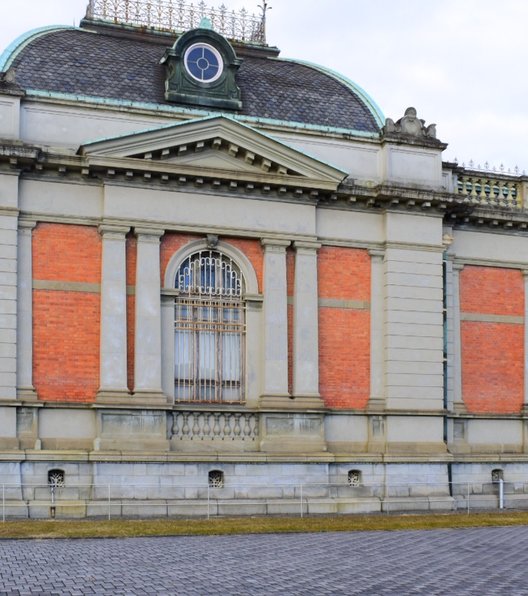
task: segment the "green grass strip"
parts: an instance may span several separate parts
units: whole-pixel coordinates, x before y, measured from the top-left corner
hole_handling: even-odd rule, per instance
[[[509,512],[502,512],[465,514],[459,513],[437,514],[375,515],[355,515],[292,517],[217,517],[210,519],[150,519],[146,520],[128,519],[104,520],[29,520],[0,522],[0,539],[27,538],[94,538],[197,535],[226,535],[311,532],[415,530],[522,525],[528,524],[528,512]]]

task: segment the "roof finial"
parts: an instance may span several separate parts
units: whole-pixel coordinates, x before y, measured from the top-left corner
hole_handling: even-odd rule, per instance
[[[201,19],[199,26],[200,29],[207,29],[212,30],[212,24],[211,20],[207,17],[203,16]]]
[[[261,27],[262,37],[264,41],[265,44],[266,42],[266,15],[267,11],[272,9],[267,0],[263,0],[262,5],[261,3],[258,7],[262,10]]]

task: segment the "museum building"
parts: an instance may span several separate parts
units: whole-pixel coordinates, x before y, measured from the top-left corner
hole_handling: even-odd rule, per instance
[[[169,515],[213,512],[270,513],[297,511],[312,513],[454,508],[467,506],[497,507],[499,479],[509,507],[528,505],[527,358],[528,178],[525,174],[467,168],[441,160],[446,145],[412,107],[401,118],[387,119],[359,86],[325,67],[282,57],[265,39],[266,2],[260,17],[185,3],[91,0],[79,27],[48,27],[32,31],[13,42],[0,57],[0,476],[7,515],[48,516],[51,485],[59,515],[101,515],[111,495],[113,515]]]

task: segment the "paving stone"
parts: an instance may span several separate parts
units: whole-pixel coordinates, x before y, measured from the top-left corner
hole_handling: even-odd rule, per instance
[[[206,596],[210,594],[247,595],[384,595],[403,596],[409,594],[480,596],[501,594],[516,595],[527,594],[526,582],[528,563],[528,527],[448,530],[273,535],[74,540],[0,540],[0,596],[15,596],[47,594],[134,596],[155,594],[164,595]]]

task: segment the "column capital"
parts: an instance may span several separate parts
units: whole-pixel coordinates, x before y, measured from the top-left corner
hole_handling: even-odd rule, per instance
[[[121,226],[109,224],[101,224],[98,228],[99,233],[102,237],[119,240],[124,239],[126,235],[130,230],[130,226]]]
[[[293,245],[297,253],[303,251],[311,253],[315,252],[322,247],[322,243],[315,241],[293,241]]]
[[[528,278],[528,269],[521,269],[522,274],[525,279]]]
[[[374,260],[382,260],[385,256],[385,250],[380,248],[377,248],[373,249],[368,249],[368,251],[367,251],[369,255]]]
[[[37,223],[36,221],[30,220],[20,220],[20,218],[18,224],[19,232],[22,233],[26,233],[31,234],[32,230],[36,227]]]
[[[261,243],[264,247],[266,251],[279,252],[283,252],[291,245],[291,241],[287,240],[278,239],[270,238],[261,238]]]
[[[134,232],[139,241],[146,242],[158,243],[161,237],[165,234],[165,230],[162,229],[152,228],[135,227]]]
[[[458,262],[454,261],[453,264],[453,269],[455,272],[459,272],[463,270],[465,266],[465,263]]]

